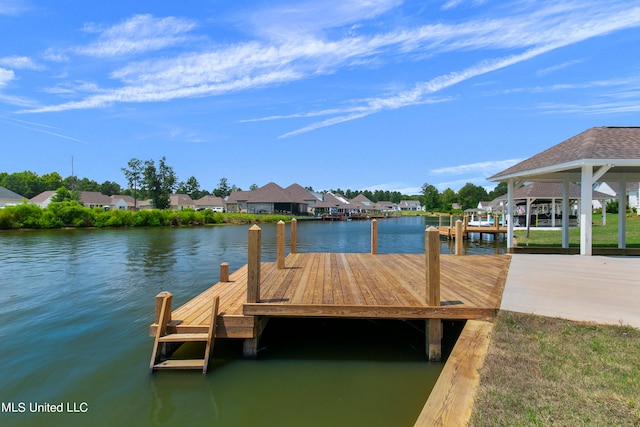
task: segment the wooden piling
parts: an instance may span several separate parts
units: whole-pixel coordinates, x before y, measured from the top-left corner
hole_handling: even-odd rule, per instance
[[[229,263],[225,262],[224,262],[220,264],[220,282],[229,282]]]
[[[377,254],[378,238],[378,224],[376,219],[371,220],[371,254]]]
[[[260,279],[261,257],[261,228],[255,224],[249,229],[248,236],[248,242],[247,285],[247,303],[257,303],[260,299]]]
[[[276,265],[277,269],[285,269],[285,225],[284,221],[280,220],[277,224],[277,256]]]
[[[429,306],[440,306],[440,242],[438,230],[433,227],[430,227],[425,230],[425,259],[426,263],[425,267],[426,289],[426,301]],[[442,334],[442,321],[439,319],[430,319],[426,321],[428,325],[427,350],[430,361],[440,361],[442,356],[441,346]]]
[[[161,321],[160,317],[164,298],[167,298],[167,309],[169,313],[167,319],[171,322],[171,312],[172,294],[166,291],[162,291],[156,295],[155,300],[155,310],[154,323],[159,324]],[[166,326],[161,325],[160,327]]]
[[[290,251],[292,254],[297,252],[297,219],[293,218],[291,221],[291,229],[290,234],[291,232],[290,243]]]
[[[461,220],[457,220],[455,226],[455,255],[462,255],[463,253],[463,225]]]

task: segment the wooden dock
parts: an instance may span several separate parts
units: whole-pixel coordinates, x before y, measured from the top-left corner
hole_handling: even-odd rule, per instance
[[[268,317],[322,317],[345,318],[424,319],[480,319],[494,316],[499,308],[510,260],[509,255],[438,255],[438,263],[432,270],[438,271],[439,297],[435,303],[429,303],[427,256],[423,254],[380,254],[372,247],[372,253],[291,253],[285,257],[279,248],[277,262],[260,262],[260,255],[249,255],[249,262],[230,275],[221,268],[221,281],[173,311],[167,329],[167,333],[205,333],[211,323],[211,300],[219,296],[219,306],[215,339],[244,339],[247,356],[257,349],[257,342]],[[156,321],[151,325],[150,334],[155,336],[161,303],[156,299]],[[252,290],[251,280],[255,281],[257,272],[257,289]],[[378,240],[372,237],[372,245]]]
[[[459,219],[455,221],[453,216],[450,216],[449,225],[443,225],[442,216],[439,216],[439,224],[437,228],[440,236],[445,237],[448,239],[456,239],[458,232],[463,239],[468,238],[468,233],[477,233],[481,235],[488,234],[495,236],[506,234],[508,230],[507,227],[501,226],[497,220],[493,223],[496,225],[485,225],[481,226],[477,225],[469,225],[469,216],[464,216],[463,219]]]

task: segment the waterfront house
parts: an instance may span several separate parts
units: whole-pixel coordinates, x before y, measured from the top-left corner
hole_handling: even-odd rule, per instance
[[[418,211],[422,209],[422,208],[419,201],[417,200],[401,200],[399,204],[399,207],[401,211]]]
[[[225,202],[223,198],[212,195],[206,195],[201,198],[194,201],[194,205],[196,210],[200,210],[209,209],[215,212],[224,212]]]
[[[0,186],[0,208],[7,206],[12,206],[17,205],[22,203],[26,198],[4,187]]]
[[[195,205],[194,202],[189,195],[183,194],[170,194],[169,198],[170,200],[170,209],[174,210],[195,209]]]

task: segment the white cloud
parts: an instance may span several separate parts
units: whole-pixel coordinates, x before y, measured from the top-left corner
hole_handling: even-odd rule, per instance
[[[15,79],[15,74],[13,70],[3,69],[5,68],[0,68],[0,89],[4,87],[11,81]]]
[[[23,56],[9,56],[0,58],[0,66],[8,67],[10,68],[17,69],[38,70],[43,68],[42,66],[34,62],[31,58]]]
[[[121,102],[153,102],[192,97],[213,96],[244,90],[274,86],[334,73],[345,67],[361,67],[373,60],[377,62],[402,61],[405,54],[413,61],[418,53],[433,57],[448,52],[477,50],[483,53],[490,50],[516,50],[511,54],[479,61],[465,68],[415,83],[412,89],[393,94],[348,102],[349,106],[337,111],[328,119],[293,130],[280,137],[286,137],[360,118],[379,112],[429,102],[431,94],[474,77],[530,59],[554,49],[621,29],[640,25],[640,7],[635,8],[579,2],[566,2],[559,5],[547,5],[527,13],[519,11],[507,18],[479,19],[452,25],[435,24],[412,28],[398,28],[392,31],[344,36],[332,40],[326,33],[319,36],[309,34],[276,42],[248,41],[222,46],[215,46],[206,51],[182,54],[178,56],[134,62],[111,73],[110,78],[122,81],[123,85],[71,102],[43,107],[32,112],[60,111],[72,109],[98,108]],[[105,30],[92,26],[86,30],[99,33],[98,41],[75,51],[96,56],[116,56],[159,49],[184,42],[196,24],[176,18],[155,18],[149,15],[139,15]],[[366,11],[364,17],[378,16],[398,4],[394,1],[364,2],[351,6],[336,1],[336,15],[320,26],[354,24],[358,11]],[[306,9],[297,13],[310,14],[314,3],[305,3]],[[311,111],[308,116],[323,115]]]
[[[185,42],[188,38],[185,34],[191,31],[196,26],[194,22],[184,19],[172,17],[158,18],[146,14],[144,15],[137,15],[121,23],[105,29],[92,25],[85,26],[85,31],[99,34],[98,40],[84,47],[74,49],[75,53],[99,57],[108,57],[126,55],[158,50]]]
[[[437,175],[452,175],[452,176],[464,174],[474,174],[481,173],[487,176],[489,176],[499,172],[523,160],[521,159],[506,159],[495,161],[479,162],[475,163],[434,169],[429,171],[430,174]]]
[[[571,60],[573,61],[569,61],[549,67],[540,70],[535,74],[538,76],[544,76],[559,70],[566,68],[571,67],[577,64],[584,62],[584,60]]]

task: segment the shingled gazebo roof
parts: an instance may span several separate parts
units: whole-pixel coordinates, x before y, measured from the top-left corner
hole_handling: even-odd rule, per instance
[[[510,179],[544,182],[557,182],[567,179],[575,182],[580,180],[580,169],[583,164],[590,164],[596,166],[612,165],[606,176],[610,179],[614,179],[624,173],[628,180],[640,180],[640,127],[593,127],[501,172],[490,177],[488,181],[506,181]]]

